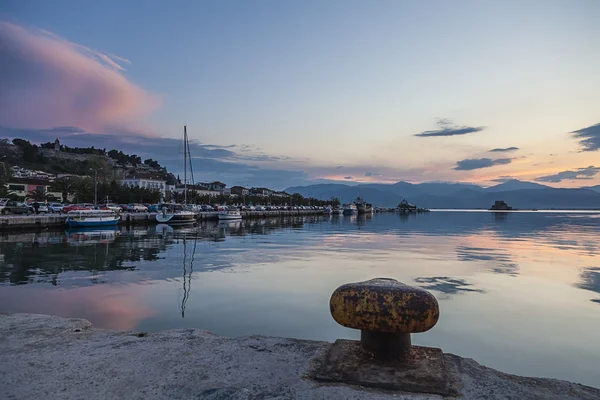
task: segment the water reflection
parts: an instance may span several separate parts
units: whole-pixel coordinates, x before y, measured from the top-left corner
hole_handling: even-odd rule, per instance
[[[443,293],[447,295],[453,295],[470,292],[483,293],[485,292],[481,289],[473,288],[473,284],[469,283],[464,279],[443,276],[441,277],[419,277],[414,279],[422,288]]]
[[[440,302],[441,318],[434,330],[414,337],[415,343],[443,348],[508,372],[557,377],[592,384],[600,381],[596,367],[600,358],[596,332],[600,329],[598,306],[600,302],[600,268],[597,263],[600,241],[600,217],[570,213],[509,213],[500,219],[495,213],[434,212],[408,215],[313,216],[202,223],[196,226],[174,228],[167,225],[96,232],[49,232],[0,235],[0,312],[35,312],[90,319],[98,327],[152,331],[173,328],[204,328],[223,335],[261,334],[333,341],[337,338],[358,338],[358,333],[333,323],[327,306],[331,292],[342,283],[386,276],[433,291]]]
[[[463,246],[458,246],[456,249],[458,259],[462,261],[480,261],[489,262],[491,271],[497,273],[507,274],[512,276],[516,276],[518,272],[518,265],[512,261],[510,254],[506,252],[503,252],[497,249]]]
[[[581,280],[576,286],[582,289],[592,291],[600,294],[600,267],[592,267],[584,270],[581,275]],[[591,301],[596,303],[600,303],[600,299],[591,299]]]

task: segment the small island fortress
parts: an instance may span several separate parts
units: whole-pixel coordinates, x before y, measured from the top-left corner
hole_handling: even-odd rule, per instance
[[[490,210],[497,211],[507,211],[512,210],[514,209],[505,202],[500,200],[496,200],[494,204],[490,207]]]

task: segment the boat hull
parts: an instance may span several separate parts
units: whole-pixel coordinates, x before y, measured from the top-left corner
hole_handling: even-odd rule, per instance
[[[73,220],[69,218],[67,220],[67,225],[71,228],[81,228],[98,227],[102,227],[117,226],[119,219],[118,217],[116,218],[105,219],[99,220],[92,220],[94,219],[87,220]]]
[[[156,218],[157,222],[161,223],[172,224],[178,224],[195,223],[195,216],[193,213],[179,214],[169,214],[157,213]]]
[[[219,213],[218,215],[218,219],[221,220],[241,220],[242,218],[241,214]]]

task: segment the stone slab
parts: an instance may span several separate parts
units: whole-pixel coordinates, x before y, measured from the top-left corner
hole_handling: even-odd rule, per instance
[[[58,399],[104,400],[108,399],[149,400],[175,399],[278,400],[355,400],[362,399],[385,400],[448,400],[438,394],[420,394],[370,388],[340,383],[317,382],[308,378],[328,353],[333,344],[325,342],[261,336],[221,337],[200,329],[181,329],[147,333],[104,330],[95,328],[86,320],[30,314],[0,314],[0,400]],[[461,383],[459,399],[464,400],[600,400],[600,389],[554,379],[530,378],[503,373],[480,365],[476,361],[444,353],[444,359],[449,375]]]
[[[456,382],[450,380],[446,367],[443,353],[441,349],[428,347],[412,346],[410,355],[407,360],[380,360],[373,357],[371,353],[364,350],[359,341],[343,340],[337,340],[330,349],[322,363],[316,370],[314,376],[315,380],[365,386],[383,389],[412,392],[440,394],[445,396],[457,395],[459,391]]]

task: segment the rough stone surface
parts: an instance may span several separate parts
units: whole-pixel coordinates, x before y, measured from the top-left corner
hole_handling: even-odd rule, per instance
[[[453,395],[458,394],[460,385],[458,381],[450,379],[443,353],[440,349],[428,347],[412,346],[409,356],[405,359],[388,359],[384,360],[374,357],[372,353],[365,351],[360,342],[340,339],[333,344],[320,366],[316,367],[314,374],[314,379],[330,382],[344,382],[364,386],[421,393],[435,393],[445,395]]]
[[[187,329],[145,334],[94,329],[88,321],[29,314],[0,314],[0,399],[191,399],[398,399],[441,400],[442,396],[375,390],[341,384],[322,384],[307,378],[329,350],[331,343],[258,336],[232,338],[220,337],[203,330]],[[499,372],[482,366],[471,360],[445,353],[445,362],[451,374],[460,381],[462,399],[538,399],[543,400],[600,399],[600,390],[559,380],[520,377]]]

